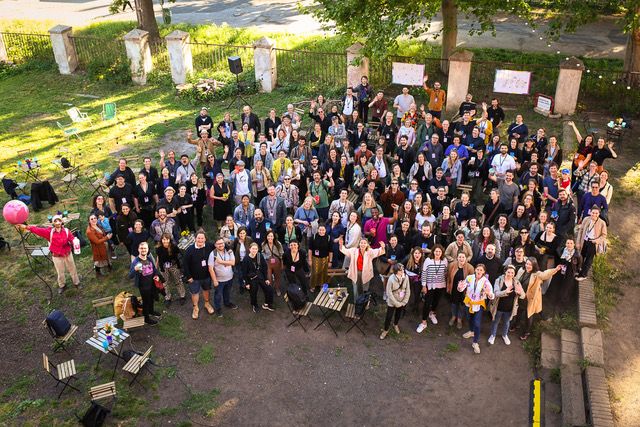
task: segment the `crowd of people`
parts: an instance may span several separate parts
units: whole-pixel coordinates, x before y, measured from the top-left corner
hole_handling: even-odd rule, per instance
[[[601,136],[584,135],[571,123],[580,145],[563,168],[562,142],[543,128],[531,129],[519,113],[510,124],[497,98],[476,104],[469,93],[453,118],[445,119],[446,93],[436,81],[431,86],[427,77],[423,80],[427,105],[419,105],[406,87],[392,100],[372,88],[365,76],[337,102],[317,96],[304,111],[289,104],[283,113],[272,108],[263,121],[246,105],[237,119],[228,111],[216,125],[204,107],[185,137],[196,153],[159,152],[159,161],[145,156],[143,166],[136,175],[123,158],[108,179],[109,194],[94,196],[86,234],[91,243],[96,275],[108,274],[120,245],[126,248],[131,277],[141,292],[146,323],[157,323],[154,301],[160,292],[168,306],[175,299],[185,304],[187,289],[191,298],[193,319],[200,318],[200,299],[207,313],[222,316],[223,310],[239,308],[231,300],[248,291],[252,310],[274,311],[274,298],[285,293],[289,284],[298,284],[311,300],[328,278],[329,269],[346,269],[344,280],[352,286],[354,297],[379,285],[388,308],[380,339],[385,339],[392,324],[397,333],[400,317],[416,312],[417,334],[438,323],[446,300],[449,327],[463,329],[478,354],[482,317],[492,318],[488,344],[493,345],[498,332],[506,345],[510,344],[509,333],[517,329],[521,340],[527,339],[544,306],[567,307],[578,282],[586,277],[596,255],[606,250],[608,208],[613,191],[603,162],[617,156],[613,144]],[[70,254],[57,216],[52,231],[28,225],[28,229],[49,240],[54,258]],[[64,291],[64,268],[75,272],[68,259],[57,263],[60,292]],[[184,234],[195,236],[195,242],[182,252],[177,245]],[[261,291],[264,303],[257,303]]]

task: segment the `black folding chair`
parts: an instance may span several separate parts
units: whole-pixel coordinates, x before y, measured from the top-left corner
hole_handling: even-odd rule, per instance
[[[43,366],[45,370],[50,376],[56,380],[56,388],[59,384],[63,384],[63,387],[58,396],[58,400],[66,388],[69,387],[79,392],[79,389],[70,384],[71,379],[75,379],[76,371],[75,363],[73,359],[54,366],[49,360],[48,356],[43,353]],[[52,371],[55,370],[55,375]]]
[[[311,302],[307,302],[303,308],[299,310],[294,310],[290,302],[286,293],[286,291],[283,296],[287,306],[290,312],[294,319],[287,325],[287,328],[293,324],[297,322],[301,326],[305,332],[307,332],[306,328],[300,320],[305,317],[309,318],[308,315],[311,308],[312,304]]]
[[[351,329],[352,330],[355,326],[365,337],[366,335],[364,331],[360,326],[360,323],[367,325],[366,321],[364,319],[365,315],[369,310],[370,304],[370,300],[365,307],[364,312],[360,315],[356,314],[355,309],[355,304],[348,304],[347,309],[345,315],[345,319],[351,323],[351,325],[344,334],[347,335]]]

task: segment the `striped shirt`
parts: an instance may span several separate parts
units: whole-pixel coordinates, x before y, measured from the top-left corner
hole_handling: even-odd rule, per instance
[[[427,258],[424,263],[422,268],[421,281],[423,287],[425,286],[429,289],[446,288],[446,276],[448,264],[448,260],[444,259],[439,261],[429,258]]]

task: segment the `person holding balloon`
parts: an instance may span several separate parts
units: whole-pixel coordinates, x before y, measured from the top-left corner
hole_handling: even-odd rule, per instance
[[[54,215],[52,219],[53,227],[39,227],[22,223],[14,224],[22,230],[27,230],[45,239],[49,242],[49,250],[52,256],[52,260],[57,274],[58,290],[58,294],[62,294],[65,290],[65,272],[68,271],[74,285],[80,289],[80,281],[72,253],[73,243],[75,237],[71,231],[64,227],[61,215]]]

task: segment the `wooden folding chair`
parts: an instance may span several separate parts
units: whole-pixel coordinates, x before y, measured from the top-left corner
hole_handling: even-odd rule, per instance
[[[55,353],[61,350],[67,351],[68,352],[67,348],[73,341],[77,342],[75,335],[78,330],[78,325],[72,325],[67,333],[63,336],[57,336],[53,330],[48,326],[45,319],[42,324],[46,329],[52,337],[54,341],[53,346],[53,352]]]
[[[50,376],[56,380],[56,388],[59,384],[63,384],[63,387],[58,396],[58,400],[66,388],[69,387],[79,392],[79,389],[70,384],[71,379],[75,379],[76,371],[75,363],[73,359],[54,366],[50,361],[47,355],[43,352],[43,365],[44,369]],[[55,370],[55,375],[53,371],[53,370]]]
[[[123,329],[128,332],[130,329],[134,329],[139,327],[143,327],[145,323],[144,318],[143,316],[137,316],[139,317],[134,317],[130,319],[123,320]]]
[[[99,309],[106,306],[110,307],[110,312],[114,312],[113,311],[114,296],[109,296],[111,297],[106,297],[92,300],[92,306],[96,315],[96,328],[102,328],[107,322],[114,326],[118,320],[116,316],[114,315],[103,317],[102,318],[100,312],[99,314]]]
[[[90,196],[91,198],[95,195],[101,195],[106,198],[109,192],[109,188],[106,184],[106,180],[103,174],[94,170],[93,170],[87,174],[88,181],[91,186],[93,190]]]
[[[306,328],[300,320],[305,317],[309,318],[308,315],[310,310],[312,306],[312,302],[307,302],[303,308],[299,310],[294,310],[289,300],[288,296],[285,291],[283,295],[285,301],[294,319],[294,320],[290,322],[287,326],[287,328],[296,322],[302,327],[305,332],[307,332]]]
[[[65,210],[69,212],[78,212],[79,210],[79,204],[78,199],[77,197],[73,197],[71,198],[61,199],[59,202],[61,203],[64,209]]]
[[[149,358],[153,347],[152,345],[143,355],[135,354],[130,359],[123,368],[124,371],[132,374],[133,378],[129,384],[131,387],[136,380],[142,369],[146,367],[148,369],[147,363],[149,362]]]
[[[348,334],[351,329],[357,327],[360,332],[366,337],[364,330],[360,327],[360,323],[366,324],[364,317],[368,311],[370,306],[370,301],[365,307],[364,311],[361,315],[357,315],[355,311],[355,304],[351,304],[351,303],[347,305],[347,309],[345,315],[345,319],[349,321],[351,325],[344,334]]]
[[[108,398],[112,398],[112,403],[111,408],[115,404],[116,396],[116,386],[114,381],[107,383],[92,387],[91,387],[89,391],[91,402],[95,402]]]

